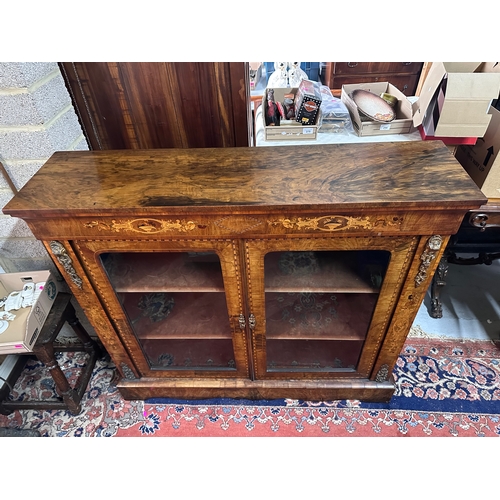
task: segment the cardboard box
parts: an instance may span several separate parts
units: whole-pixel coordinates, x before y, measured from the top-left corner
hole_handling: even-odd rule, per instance
[[[341,99],[349,110],[351,116],[354,129],[359,136],[368,136],[394,134],[406,134],[413,131],[413,115],[415,104],[410,102],[404,94],[391,84],[387,82],[375,82],[373,83],[367,83],[343,85],[341,93]],[[375,121],[366,121],[362,120],[356,104],[348,95],[358,88],[379,95],[386,92],[398,98],[398,102],[396,108],[396,118],[392,121],[387,123],[383,123]]]
[[[10,273],[0,274],[0,298],[7,297],[12,291],[20,291],[26,283],[37,283],[46,282],[38,299],[32,306],[9,311],[17,317],[12,321],[8,321],[8,327],[4,332],[0,334],[0,354],[9,354],[13,353],[17,354],[25,352],[32,352],[32,348],[36,341],[47,316],[59,291],[59,288],[50,271],[37,271],[28,273]],[[0,312],[4,312],[3,306]]]
[[[280,126],[266,126],[265,118],[267,109],[267,88],[266,92],[263,96],[262,101],[262,117],[264,129],[264,139],[269,141],[290,140],[315,140],[317,137],[318,125],[311,125],[303,126],[299,124],[294,120],[282,120]],[[277,88],[274,88],[275,101],[283,102],[285,94],[292,94],[296,97],[298,88]]]
[[[427,135],[422,125],[418,127],[422,140],[440,140],[445,144],[449,146],[466,145],[472,145],[476,144],[478,137],[438,137],[430,135]]]
[[[487,112],[492,99],[498,98],[500,90],[500,74],[494,63],[469,63],[457,62],[451,63],[433,62],[422,87],[413,121],[416,127],[429,123],[432,117],[432,131],[426,130],[427,135],[438,137],[482,137],[487,130],[491,117]]]
[[[500,158],[499,154],[500,144],[500,111],[490,106],[489,114],[490,116],[490,123],[483,138],[479,138],[475,146],[462,146],[458,147],[455,153],[455,157],[461,164],[484,194],[490,199],[500,199]]]
[[[296,121],[302,125],[316,125],[319,112],[322,100],[322,96],[319,83],[308,80],[301,80],[296,96],[295,109]]]

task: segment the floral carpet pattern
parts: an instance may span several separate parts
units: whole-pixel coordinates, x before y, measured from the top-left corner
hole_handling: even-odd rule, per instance
[[[397,386],[395,394],[389,403],[365,403],[355,400],[312,402],[286,399],[256,401],[228,399],[197,401],[162,399],[143,401],[125,401],[113,384],[114,367],[111,362],[103,360],[97,362],[89,387],[82,401],[82,413],[75,416],[65,411],[23,410],[0,416],[0,427],[37,430],[41,436],[55,437],[60,436],[145,436],[149,437],[186,436],[302,436],[306,437],[325,436],[500,436],[500,342],[486,341],[466,341],[418,338],[408,338],[393,373]],[[30,360],[10,395],[10,399],[34,399],[55,397],[54,385],[44,366],[36,360]],[[67,353],[60,355],[59,361],[71,383],[75,383],[86,358],[84,353]]]

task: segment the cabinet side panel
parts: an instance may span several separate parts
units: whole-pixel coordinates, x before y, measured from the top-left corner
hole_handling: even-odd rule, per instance
[[[121,375],[127,379],[138,378],[138,372],[136,367],[118,336],[103,307],[85,270],[80,263],[80,256],[76,254],[70,241],[42,241],[61,274],[65,279],[71,291],[84,311],[89,321],[98,335],[105,349],[109,353]]]
[[[114,335],[126,349],[141,375],[148,372],[149,366],[143,356],[140,355],[141,351],[141,347],[133,336],[125,334],[129,330],[128,321],[121,307],[112,307],[112,304],[117,301],[115,295],[108,283],[108,280],[102,268],[99,264],[99,256],[98,252],[88,247],[85,242],[73,242],[74,248],[78,253],[86,270],[89,279],[102,306],[101,314],[110,314],[114,328]],[[92,310],[90,314],[95,314]]]
[[[73,101],[93,149],[113,149],[213,147],[249,146],[248,124],[250,103],[245,63],[241,62],[76,62],[61,64],[66,83],[73,97]]]
[[[449,236],[421,237],[408,274],[404,284],[393,316],[370,378],[379,381],[387,380],[392,371],[421,304],[426,294],[443,253],[449,240]]]

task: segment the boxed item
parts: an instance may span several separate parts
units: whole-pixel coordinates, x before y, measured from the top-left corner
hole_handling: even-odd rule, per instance
[[[494,63],[469,63],[459,62],[449,63],[437,62],[432,64],[422,87],[418,103],[413,120],[416,127],[422,126],[427,137],[443,138],[448,137],[463,137],[467,138],[482,137],[487,129],[492,116],[487,113],[492,99],[497,99],[500,91],[500,74]]]
[[[259,83],[262,78],[262,63],[260,62],[250,62],[249,65],[249,70],[250,88],[251,90],[255,90]]]
[[[483,138],[479,138],[474,146],[460,146],[456,149],[455,156],[486,197],[490,199],[500,199],[500,157],[498,154],[500,146],[500,111],[491,106],[489,111],[490,119],[490,123]]]
[[[269,141],[284,140],[316,140],[318,125],[303,126],[296,122],[295,119],[285,120],[280,120],[280,125],[266,125],[267,101],[267,93],[270,89],[266,89],[262,99],[262,117],[264,129],[264,139]],[[273,88],[275,102],[284,103],[286,95],[290,94],[293,97],[294,103],[296,99],[298,88]]]
[[[322,94],[320,89],[321,85],[319,83],[308,80],[302,80],[299,85],[296,95],[295,102],[295,120],[302,125],[315,125],[317,120],[318,115],[322,100]]]
[[[0,299],[2,299],[0,311],[0,354],[31,352],[59,290],[57,283],[49,271],[35,271],[27,273],[10,273],[0,274]]]
[[[343,85],[341,93],[341,99],[349,110],[352,120],[352,125],[358,136],[366,136],[396,134],[406,134],[413,131],[413,115],[414,111],[417,107],[417,103],[411,103],[405,95],[394,86],[387,82],[375,82],[373,83],[366,83]],[[390,122],[382,123],[377,121],[365,120],[358,108],[350,96],[353,91],[359,89],[364,90],[377,95],[386,94],[396,97],[398,101],[395,107],[396,118]]]

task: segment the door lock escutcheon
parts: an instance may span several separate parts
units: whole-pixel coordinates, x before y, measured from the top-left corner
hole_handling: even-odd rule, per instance
[[[242,314],[239,315],[239,321],[238,319],[239,324],[239,328],[244,331],[246,324],[245,316]]]
[[[246,326],[246,320],[245,316],[241,313],[239,316],[238,322],[239,324],[239,329],[244,330]],[[254,315],[250,313],[248,321],[250,330],[254,330],[254,329],[256,325],[256,319]]]
[[[256,319],[254,315],[252,314],[250,314],[249,319],[249,326],[251,330],[255,330],[254,329],[256,325]]]

